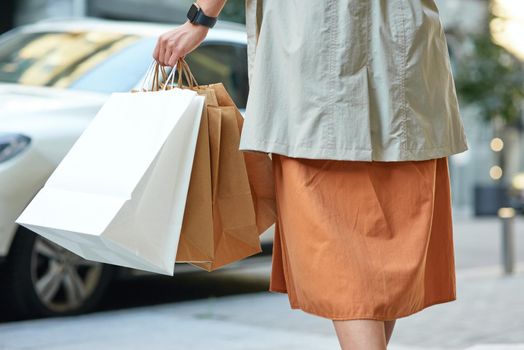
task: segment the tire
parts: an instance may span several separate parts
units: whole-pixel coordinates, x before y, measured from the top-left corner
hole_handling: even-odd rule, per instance
[[[114,266],[86,260],[23,227],[19,227],[11,247],[5,268],[6,285],[10,308],[17,318],[36,317],[47,317],[73,315],[89,312],[94,309],[100,300],[113,277],[116,270]]]

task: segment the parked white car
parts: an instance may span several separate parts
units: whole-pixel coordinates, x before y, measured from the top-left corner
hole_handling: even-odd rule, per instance
[[[152,52],[158,36],[174,26],[129,22],[121,22],[92,19],[47,21],[18,28],[0,36],[0,255],[3,261],[0,287],[12,299],[7,303],[16,308],[18,313],[25,315],[50,316],[86,312],[96,305],[108,283],[118,271],[114,266],[87,261],[15,224],[15,220],[36,193],[94,116],[111,92],[126,91],[138,87],[152,59]],[[248,94],[246,34],[243,25],[221,21],[210,32],[202,45],[185,58],[199,83],[223,82],[239,107],[244,109]]]

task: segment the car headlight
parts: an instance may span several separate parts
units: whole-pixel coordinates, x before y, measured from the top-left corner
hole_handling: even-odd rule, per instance
[[[24,135],[12,133],[0,133],[0,163],[4,162],[16,156],[25,150],[29,146],[31,139]]]

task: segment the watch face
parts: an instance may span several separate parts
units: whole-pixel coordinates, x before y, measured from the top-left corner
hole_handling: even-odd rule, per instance
[[[187,14],[187,18],[192,22],[193,22],[195,18],[198,11],[198,8],[194,5],[196,4],[192,4]]]

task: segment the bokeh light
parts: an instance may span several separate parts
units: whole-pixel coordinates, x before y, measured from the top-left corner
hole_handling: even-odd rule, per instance
[[[492,139],[490,143],[490,148],[495,152],[499,152],[503,149],[504,145],[503,140],[500,138],[496,137]]]
[[[502,177],[503,173],[503,171],[501,167],[497,165],[491,167],[489,172],[490,176],[493,180],[498,180]]]
[[[524,59],[524,36],[524,0],[492,0],[492,12],[495,17],[490,24],[490,28],[493,39],[496,43],[504,47],[519,58]]]

